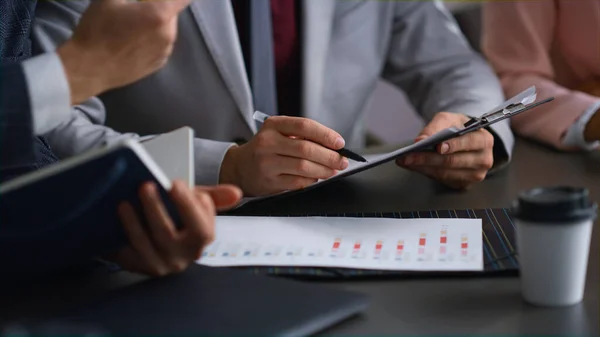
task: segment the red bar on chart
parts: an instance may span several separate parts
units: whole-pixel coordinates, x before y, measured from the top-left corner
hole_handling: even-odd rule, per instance
[[[397,247],[396,251],[400,253],[403,251],[404,247],[404,242],[405,241],[402,240],[398,241],[397,246]]]
[[[396,251],[395,255],[396,255],[395,259],[400,262],[403,258],[404,242],[403,240],[398,240],[396,246]]]
[[[360,251],[361,247],[361,243],[360,241],[356,241],[354,244],[353,248],[353,252],[356,253],[358,253]]]
[[[468,247],[468,242],[467,237],[465,237],[463,236],[461,240],[461,249],[467,249]]]
[[[440,247],[439,249],[440,259],[444,259],[444,255],[446,254],[447,249],[446,244],[447,246],[447,231],[446,229],[442,229],[440,233]]]
[[[419,246],[424,247],[426,244],[426,234],[422,233],[423,234],[420,234],[419,242]]]
[[[378,252],[380,252],[382,248],[383,242],[382,240],[378,240],[376,243],[375,247],[375,251]]]
[[[341,244],[341,240],[340,238],[336,238],[333,244],[333,245],[332,249],[336,250],[339,249],[339,248]]]
[[[375,259],[379,259],[379,257],[380,257],[383,244],[383,242],[382,240],[378,240],[375,245],[374,257]]]
[[[421,260],[423,259],[425,254],[426,240],[426,235],[425,233],[421,233],[419,239],[418,251],[419,259]]]
[[[339,248],[341,244],[341,240],[340,238],[336,238],[332,246],[331,253],[331,257],[337,257],[338,251],[339,253]]]
[[[463,235],[461,239],[461,255],[463,256],[467,256],[468,246],[468,240],[467,236]]]

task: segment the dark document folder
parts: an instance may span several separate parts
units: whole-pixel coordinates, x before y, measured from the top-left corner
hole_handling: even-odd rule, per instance
[[[126,200],[139,207],[138,192],[142,183],[149,181],[155,182],[168,208],[174,210],[166,195],[166,189],[170,187],[170,182],[138,143],[131,141],[95,151],[32,173],[0,185],[0,264],[4,273],[14,275],[54,271],[86,262],[122,247],[128,242],[118,217],[117,208],[120,202]]]

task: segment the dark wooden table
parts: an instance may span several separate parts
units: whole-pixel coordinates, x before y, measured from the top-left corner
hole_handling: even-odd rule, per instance
[[[591,247],[585,298],[581,304],[571,307],[555,309],[536,308],[521,301],[518,277],[446,279],[405,279],[378,281],[327,282],[326,286],[348,289],[368,294],[371,298],[371,307],[365,314],[329,330],[327,334],[351,335],[414,335],[418,334],[457,335],[509,334],[530,335],[599,335],[599,231],[595,225]],[[422,176],[399,169],[391,163],[309,192],[284,199],[259,203],[241,210],[248,214],[281,214],[315,212],[372,212],[449,209],[508,207],[521,190],[548,185],[565,184],[589,187],[593,200],[600,201],[600,153],[576,154],[558,153],[536,144],[518,140],[512,164],[506,169],[466,192],[450,191]],[[63,305],[80,296],[88,296],[135,283],[143,277],[123,272],[111,275],[100,275],[92,279],[50,282],[30,289],[26,293],[29,298],[39,298],[33,307],[30,301],[17,300],[7,301],[4,296],[0,310],[0,316],[8,320],[20,310],[51,310],[59,304]]]
[[[515,334],[524,335],[599,335],[599,286],[599,231],[595,223],[590,253],[585,300],[580,304],[572,307],[556,309],[536,308],[521,301],[518,277],[500,278],[446,279],[429,279],[327,283],[332,286],[370,294],[373,304],[365,315],[326,332],[345,335],[414,335],[418,334],[455,335],[465,334],[474,335],[492,334],[499,335]],[[374,212],[449,209],[509,207],[520,191],[535,187],[561,184],[584,186],[590,189],[593,200],[600,202],[600,153],[559,153],[531,142],[517,140],[512,165],[466,192],[450,191],[422,176],[401,170],[391,163],[360,174],[326,187],[287,199],[256,205],[245,212],[260,214],[282,214],[308,212]]]

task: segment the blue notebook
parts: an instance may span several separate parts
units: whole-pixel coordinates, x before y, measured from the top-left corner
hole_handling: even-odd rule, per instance
[[[139,216],[143,219],[138,198],[138,191],[143,182],[151,181],[155,182],[176,224],[180,223],[166,193],[170,188],[171,182],[139,143],[133,140],[126,141],[79,156],[26,175],[0,185],[0,265],[4,273],[14,274],[48,272],[86,263],[96,258],[115,251],[127,244],[127,238],[118,217],[117,208],[121,201],[130,201],[138,211]]]

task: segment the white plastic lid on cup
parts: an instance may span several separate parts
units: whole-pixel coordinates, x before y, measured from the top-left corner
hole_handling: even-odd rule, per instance
[[[591,236],[592,225],[597,213],[597,205],[589,200],[589,191],[585,188],[562,186],[536,188],[522,192],[513,206],[513,215],[516,221],[517,250],[519,255],[522,295],[526,301],[536,305],[549,306],[557,306],[572,305],[580,302],[584,296],[585,281]]]

